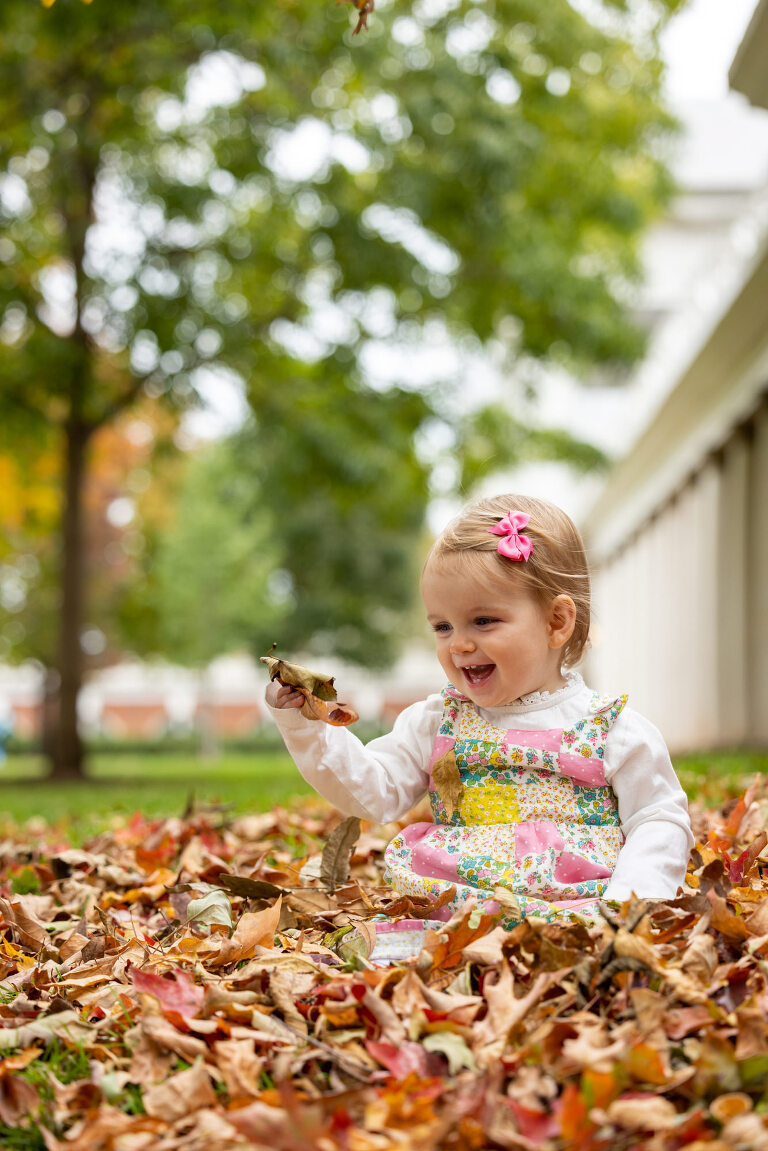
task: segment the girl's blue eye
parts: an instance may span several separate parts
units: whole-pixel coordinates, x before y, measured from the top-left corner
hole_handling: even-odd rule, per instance
[[[478,617],[475,621],[477,625],[481,626],[492,623],[497,622],[491,617]]]
[[[433,624],[433,629],[436,633],[450,631],[450,625],[446,623],[439,623],[434,625]]]

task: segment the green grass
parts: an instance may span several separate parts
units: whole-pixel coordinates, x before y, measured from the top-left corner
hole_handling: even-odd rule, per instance
[[[84,784],[52,783],[45,780],[46,764],[41,756],[11,755],[0,769],[0,824],[23,823],[36,816],[66,826],[66,837],[76,843],[111,823],[114,818],[139,811],[151,818],[182,814],[192,792],[197,802],[230,804],[235,812],[259,812],[290,803],[294,798],[313,794],[285,752],[266,752],[228,754],[207,761],[188,753],[102,753],[91,756],[88,779]],[[699,753],[674,758],[677,771],[688,796],[714,807],[743,792],[757,773],[768,774],[768,751]]]
[[[741,795],[752,782],[756,774],[768,775],[768,749],[749,751],[720,751],[693,753],[672,758],[681,783],[690,799],[697,799],[709,806],[718,806],[726,800]]]
[[[137,810],[150,817],[181,815],[192,792],[197,803],[231,804],[236,812],[262,812],[291,802],[293,797],[313,794],[286,753],[228,754],[209,761],[187,754],[118,754],[93,756],[89,764],[89,776],[85,783],[53,783],[45,780],[46,764],[41,756],[10,755],[0,770],[0,823],[23,823],[36,816],[53,823],[66,822],[67,837],[78,841],[99,830],[117,816],[128,816]]]

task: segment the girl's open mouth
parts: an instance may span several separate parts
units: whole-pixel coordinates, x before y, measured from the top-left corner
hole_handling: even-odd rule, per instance
[[[495,664],[487,664],[483,665],[478,665],[466,666],[462,668],[463,673],[468,683],[474,687],[481,686],[486,683],[492,674],[495,668]]]

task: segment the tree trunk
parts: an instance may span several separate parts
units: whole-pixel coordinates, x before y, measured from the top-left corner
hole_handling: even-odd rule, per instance
[[[58,670],[60,677],[58,706],[50,778],[63,780],[84,779],[84,751],[78,728],[77,703],[82,681],[83,663],[80,639],[82,629],[84,572],[83,553],[83,484],[86,448],[89,430],[81,421],[71,417],[65,428],[66,452],[61,542],[61,585]]]
[[[56,744],[59,686],[60,676],[56,669],[47,667],[45,672],[41,704],[41,749],[44,756],[52,763]]]

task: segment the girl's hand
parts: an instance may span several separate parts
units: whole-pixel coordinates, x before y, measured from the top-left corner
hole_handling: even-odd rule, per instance
[[[272,680],[266,690],[266,701],[272,707],[277,709],[294,708],[301,708],[305,701],[304,695],[293,687],[279,683],[277,680]]]

